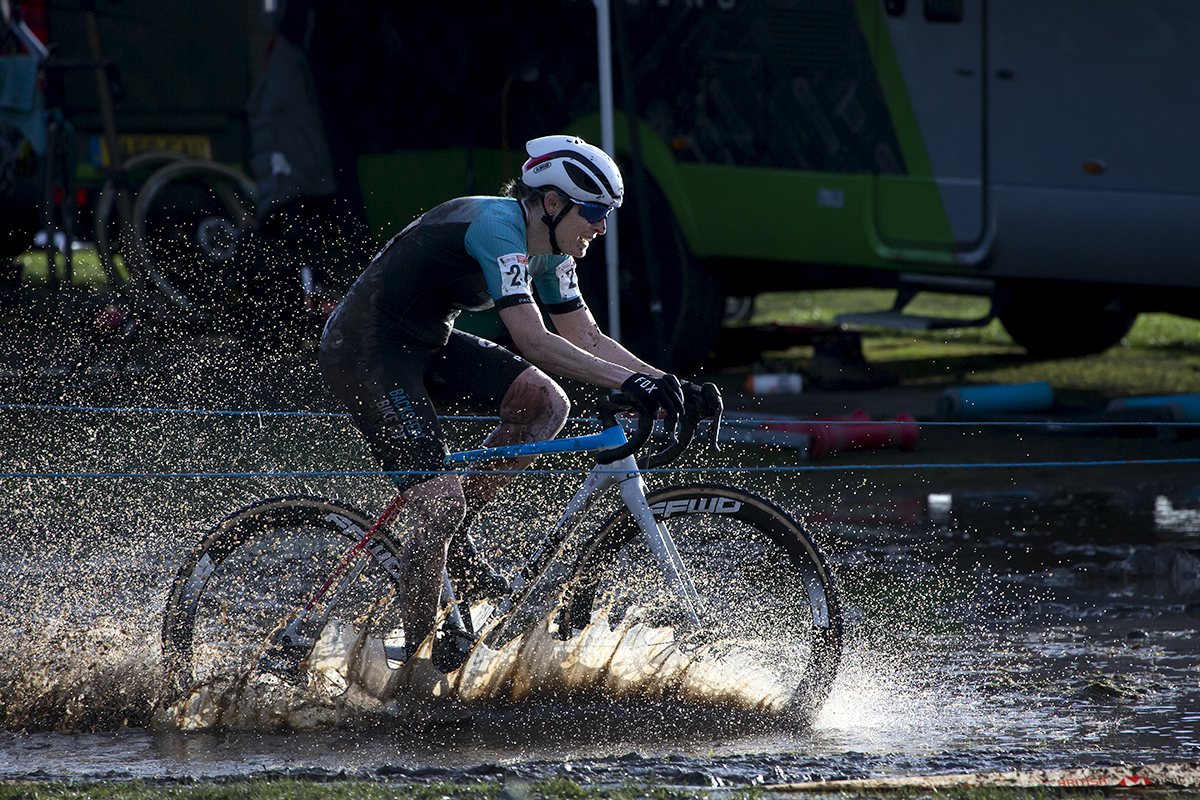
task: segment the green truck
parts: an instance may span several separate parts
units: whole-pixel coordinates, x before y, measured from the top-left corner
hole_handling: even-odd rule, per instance
[[[862,286],[898,289],[895,308],[844,322],[924,328],[982,324],[997,316],[1016,341],[1038,355],[1097,353],[1119,341],[1141,311],[1200,316],[1200,4],[1192,0],[612,0],[616,151],[626,173],[629,200],[619,214],[622,337],[635,351],[681,370],[699,364],[718,339],[729,301],[771,291]],[[600,144],[596,11],[590,0],[416,4],[350,1],[316,5],[312,60],[332,143],[355,152],[359,189],[374,236],[383,241],[424,210],[449,197],[494,191],[522,165],[524,140],[565,131]],[[932,319],[905,313],[907,300],[922,291],[971,293],[991,298],[991,312],[977,320]],[[607,317],[604,248],[595,248],[582,269],[585,293],[603,325]],[[254,82],[226,65],[215,72],[244,94]],[[148,0],[125,0],[123,15],[154,10]],[[236,25],[252,27],[262,8],[252,2]],[[246,49],[261,58],[262,36],[245,34]]]
[[[626,170],[631,202],[619,212],[623,332],[634,349],[681,367],[698,363],[720,331],[727,298],[781,290],[865,286],[898,288],[895,309],[843,318],[852,323],[926,328],[982,324],[997,315],[1012,337],[1031,352],[1051,356],[1096,353],[1118,342],[1142,310],[1200,315],[1200,3],[1183,0],[622,0],[614,3],[616,146]],[[521,164],[523,135],[500,127],[506,147],[403,149],[362,157],[359,169],[373,227],[391,231],[439,200],[467,190],[489,191]],[[559,3],[559,19],[574,13],[571,54],[553,47],[502,76],[503,120],[519,120],[532,96],[586,109],[554,127],[599,142],[599,116],[578,100],[578,85],[593,76],[591,3]],[[907,300],[922,291],[971,293],[991,298],[991,312],[977,321],[933,319],[904,313]],[[584,267],[597,316],[605,317],[602,255]],[[545,41],[521,41],[534,50]]]

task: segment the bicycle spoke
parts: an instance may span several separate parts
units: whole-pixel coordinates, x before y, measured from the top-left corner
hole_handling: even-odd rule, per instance
[[[274,498],[238,512],[216,528],[181,570],[170,599],[164,626],[164,654],[180,693],[267,673],[301,684],[317,670],[336,683],[347,681],[357,642],[373,636],[394,649],[402,631],[394,572],[397,555],[390,543],[374,542],[324,597],[307,612],[304,625],[287,629],[361,536],[367,524],[356,511],[313,498]],[[283,640],[285,629],[293,638]]]

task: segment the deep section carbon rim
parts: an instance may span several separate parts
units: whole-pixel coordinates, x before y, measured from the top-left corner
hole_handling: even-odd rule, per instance
[[[559,630],[585,628],[592,620],[605,619],[611,627],[634,624],[674,629],[681,648],[696,659],[724,662],[744,676],[755,673],[762,696],[758,706],[811,718],[826,698],[840,662],[843,631],[841,607],[833,577],[822,554],[799,522],[770,501],[743,490],[710,483],[666,488],[647,496],[656,519],[668,529],[695,589],[702,631],[689,632],[676,597],[667,587],[660,568],[626,508],[615,513],[583,548],[567,593]]]

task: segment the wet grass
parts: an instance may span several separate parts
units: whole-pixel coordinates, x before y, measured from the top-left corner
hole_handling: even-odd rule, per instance
[[[770,787],[718,788],[632,784],[617,786],[586,786],[564,778],[525,783],[463,783],[407,784],[354,779],[312,780],[281,779],[253,779],[222,782],[177,783],[136,781],[93,783],[83,782],[73,783],[14,781],[0,784],[0,800],[167,800],[327,800],[389,798],[408,800],[609,800],[683,800],[687,798],[728,798],[754,800],[782,798],[837,798],[841,800],[871,800],[879,798],[958,800],[1046,800],[1069,797],[1073,800],[1128,796],[1129,789],[1117,791],[983,787],[946,787],[936,791],[907,789],[887,791],[788,792],[772,791]],[[1195,798],[1195,793],[1159,790],[1153,796],[1160,800]]]
[[[1189,393],[1200,391],[1200,321],[1168,314],[1143,313],[1121,343],[1098,355],[1063,359],[1037,359],[1029,357],[995,320],[984,326],[932,331],[909,331],[872,327],[863,328],[863,351],[868,363],[897,373],[904,384],[915,386],[950,382],[1005,383],[1048,381],[1058,390],[1100,391],[1112,396]],[[837,314],[890,309],[895,293],[887,290],[834,290],[767,294],[758,296],[753,324],[777,323],[799,325],[832,324]],[[910,313],[968,319],[981,317],[988,311],[987,299],[930,293],[919,295],[907,309]],[[812,347],[796,347],[772,357],[793,360],[802,371],[812,355]]]

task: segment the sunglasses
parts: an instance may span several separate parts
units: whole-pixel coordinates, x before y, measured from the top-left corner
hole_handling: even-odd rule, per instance
[[[581,217],[590,224],[594,225],[607,217],[613,209],[609,206],[594,203],[580,202],[576,201],[575,204],[578,208]]]

